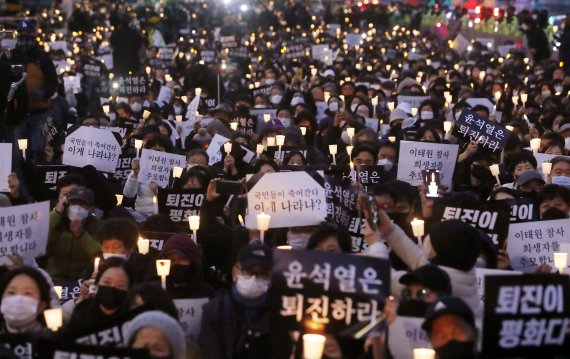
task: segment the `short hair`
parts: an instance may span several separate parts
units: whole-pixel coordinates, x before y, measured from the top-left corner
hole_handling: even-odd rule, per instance
[[[564,162],[568,164],[570,164],[570,158],[563,156],[557,156],[551,160],[552,166],[560,162]]]
[[[253,168],[253,173],[258,173],[263,165],[268,165],[272,167],[276,172],[278,171],[278,167],[274,160],[269,159],[261,158],[254,163]]]
[[[327,222],[323,222],[315,230],[310,237],[307,245],[307,249],[314,249],[322,242],[326,239],[331,236],[336,238],[340,247],[342,251],[348,253],[352,252],[351,239],[347,232],[334,223]]]
[[[171,153],[173,152],[174,148],[172,142],[169,137],[159,134],[155,134],[155,135],[149,138],[146,143],[145,146],[146,149],[151,149],[156,145],[158,145],[164,148],[166,152]]]
[[[158,310],[163,312],[175,319],[178,320],[178,312],[172,300],[166,291],[159,284],[152,282],[146,282],[137,284],[131,288],[128,292],[124,302],[127,311],[130,310],[135,301],[137,296],[140,296],[144,304],[143,304],[146,310]]]
[[[536,159],[532,153],[528,151],[522,151],[518,153],[517,153],[510,158],[509,172],[514,172],[515,169],[517,165],[528,162],[529,163],[536,169],[537,167],[537,163]]]
[[[557,198],[561,198],[566,204],[570,205],[570,189],[562,186],[552,184],[548,184],[543,187],[537,195],[538,205],[547,200],[551,200]]]
[[[200,155],[205,156],[207,161],[209,161],[209,156],[206,150],[205,150],[201,148],[194,148],[186,153],[186,159],[187,159],[192,156],[196,155]]]
[[[283,161],[283,165],[287,165],[288,163],[294,155],[300,155],[302,159],[303,165],[305,165],[305,167],[308,163],[303,152],[297,150],[289,152],[286,156],[285,156]]]
[[[362,152],[367,152],[371,154],[372,154],[375,163],[377,162],[378,154],[378,150],[370,143],[365,142],[360,144],[359,144],[354,147],[351,154],[351,158],[355,158],[356,157]]]
[[[136,224],[130,219],[123,217],[111,218],[103,222],[99,230],[98,236],[101,242],[105,240],[114,239],[120,240],[129,250],[133,249],[136,245],[139,236],[139,232]]]
[[[38,288],[40,297],[40,301],[46,303],[48,309],[50,306],[50,297],[51,289],[45,276],[38,270],[31,267],[25,266],[20,268],[8,271],[4,273],[0,280],[0,303],[5,291],[7,287],[14,278],[19,275],[24,275],[30,277],[36,284]]]
[[[122,268],[128,276],[129,282],[129,288],[133,287],[135,277],[134,273],[134,269],[132,265],[127,261],[121,258],[117,257],[112,257],[103,261],[98,271],[95,279],[95,283],[98,284],[104,272],[111,268]]]
[[[59,193],[61,189],[62,188],[70,185],[75,184],[79,186],[84,186],[85,182],[85,181],[84,177],[80,174],[76,173],[69,173],[58,179],[56,193],[60,194]]]

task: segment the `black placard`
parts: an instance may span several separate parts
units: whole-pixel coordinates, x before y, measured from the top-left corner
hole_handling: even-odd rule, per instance
[[[205,199],[205,193],[203,190],[187,189],[176,189],[172,190],[168,189],[160,189],[158,193],[158,203],[159,213],[167,215],[174,223],[184,225],[187,229],[188,217],[190,216],[199,214],[200,207]]]
[[[118,93],[118,96],[124,97],[137,96],[142,96],[147,94],[149,85],[147,75],[145,74],[137,74],[135,75],[124,75],[118,76],[113,79],[112,86],[112,90]]]
[[[501,151],[505,146],[510,135],[510,132],[500,124],[483,118],[468,109],[464,109],[461,113],[453,129],[452,134],[457,137],[467,139],[478,143],[483,148],[493,151]]]

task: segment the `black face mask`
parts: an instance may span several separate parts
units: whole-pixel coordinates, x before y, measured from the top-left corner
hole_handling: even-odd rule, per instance
[[[247,106],[243,106],[237,106],[236,108],[236,112],[238,116],[249,116],[250,112],[250,108]]]
[[[477,179],[482,181],[491,177],[492,175],[490,171],[487,167],[479,165],[473,165],[472,169],[471,170],[471,175]]]
[[[170,275],[169,273],[168,279],[171,283],[180,284],[188,284],[194,280],[195,269],[193,265],[183,265],[177,264],[172,266],[170,270]]]
[[[120,307],[126,297],[127,291],[121,290],[114,287],[100,285],[98,288],[95,298],[96,302],[98,303],[106,309],[115,309]]]
[[[399,304],[398,311],[398,315],[402,316],[419,317],[425,317],[425,314],[430,304],[425,302],[414,299],[409,299],[411,300],[401,301]]]
[[[436,358],[441,359],[469,359],[475,357],[473,347],[474,349],[474,342],[470,341],[464,342],[453,339],[447,343],[443,346],[435,350],[436,354]]]

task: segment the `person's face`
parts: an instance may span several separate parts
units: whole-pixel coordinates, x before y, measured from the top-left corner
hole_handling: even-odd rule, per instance
[[[361,151],[357,156],[353,158],[353,160],[354,164],[358,166],[363,165],[374,165],[374,158],[372,154],[366,151]]]
[[[198,178],[194,176],[190,176],[187,181],[183,186],[184,189],[201,189],[202,187],[202,186]]]
[[[103,286],[114,287],[120,290],[127,291],[129,288],[129,279],[127,274],[122,268],[118,267],[110,267],[102,274],[97,286]]]
[[[479,116],[485,119],[488,119],[489,116],[488,116],[487,112],[483,111],[476,111],[475,113]]]
[[[514,199],[515,197],[510,194],[504,192],[500,192],[495,195],[495,200],[503,200]]]
[[[189,156],[187,159],[187,164],[190,165],[195,165],[208,166],[208,162],[206,156],[205,156],[201,154],[196,154]]]
[[[529,181],[523,185],[519,186],[519,190],[525,192],[539,192],[542,188],[544,186],[544,182],[543,182],[539,180],[533,180]]]
[[[433,303],[438,300],[438,295],[434,292],[430,290],[423,285],[418,283],[414,284],[410,284],[406,285],[406,292],[410,295],[410,299],[414,299],[428,303]]]
[[[261,174],[270,173],[274,173],[275,171],[273,167],[267,164],[265,164],[261,166],[258,173],[263,173]]]
[[[59,199],[61,199],[67,196],[70,190],[78,186],[76,185],[78,184],[71,184],[67,186],[64,186],[60,188]]]
[[[118,239],[114,238],[110,238],[108,239],[103,239],[101,245],[102,252],[106,253],[121,254],[127,254],[128,252],[128,248],[126,247],[124,242]]]
[[[557,155],[562,155],[564,154],[562,149],[558,146],[551,146],[547,148],[545,152],[546,154]]]
[[[388,213],[392,213],[393,212],[395,207],[394,198],[391,196],[384,194],[380,194],[382,195],[375,195],[375,200],[378,206],[384,209],[384,211]]]
[[[338,242],[337,238],[333,236],[329,236],[329,237],[320,242],[320,243],[313,249],[317,251],[330,252],[334,252],[338,253],[342,252],[342,250]]]
[[[172,266],[177,265],[189,265],[192,263],[191,259],[179,251],[177,250],[172,250],[167,254],[166,259],[167,259],[171,260],[171,264]]]
[[[534,170],[534,167],[528,162],[524,162],[517,164],[513,173],[514,177],[517,178],[522,174],[525,172]]]
[[[570,164],[563,161],[560,161],[553,165],[551,171],[551,176],[563,176],[570,177]]]
[[[378,155],[379,159],[385,159],[389,160],[393,165],[397,161],[395,148],[394,149],[390,147],[382,147],[379,151]]]
[[[421,141],[435,141],[435,137],[432,131],[426,131],[423,135],[421,139]]]
[[[270,272],[264,268],[258,265],[255,265],[246,269],[241,267],[239,264],[234,267],[234,269],[236,269],[234,274],[238,274],[242,275],[246,277],[254,276],[258,279],[266,280],[270,280]],[[237,279],[237,276],[234,276],[234,283]]]
[[[567,213],[570,212],[570,208],[569,204],[564,201],[561,197],[555,197],[555,198],[548,200],[544,200],[540,204],[539,209],[541,217],[542,216],[544,212],[553,207]]]
[[[288,165],[303,165],[303,161],[302,157],[298,154],[294,154],[296,155],[291,156],[290,161],[289,159]]]
[[[169,136],[168,131],[164,126],[160,126],[159,129],[159,130],[162,135]]]
[[[19,295],[28,296],[37,300],[37,301],[41,301],[40,292],[38,287],[35,281],[29,276],[24,274],[20,274],[15,277],[10,281],[3,294],[1,298],[6,298],[10,296]]]
[[[169,358],[172,354],[170,346],[166,338],[161,331],[153,327],[144,327],[138,331],[132,344],[131,343],[131,347],[135,349],[147,349],[150,355],[157,358]]]
[[[366,118],[370,117],[370,113],[368,108],[364,105],[362,105],[357,108],[356,113],[359,116]]]
[[[166,149],[162,146],[158,144],[157,144],[153,146],[152,149],[153,150],[162,152],[166,152]]]
[[[434,320],[432,324],[432,329],[430,335],[430,340],[434,349],[439,348],[446,344],[453,339],[465,342],[475,340],[475,334],[473,329],[459,316],[452,314],[443,314]]]
[[[404,200],[399,200],[401,201],[397,201],[394,208],[396,213],[405,214],[409,215],[412,211],[412,206],[408,201]]]

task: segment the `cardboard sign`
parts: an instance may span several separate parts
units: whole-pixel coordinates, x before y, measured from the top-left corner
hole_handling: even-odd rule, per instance
[[[510,131],[506,130],[503,126],[495,122],[482,118],[473,112],[465,108],[461,113],[459,118],[454,127],[452,133],[455,137],[467,139],[476,142],[484,148],[492,150],[493,152],[502,150],[505,146],[510,135]]]
[[[186,156],[146,149],[142,149],[140,161],[140,170],[138,178],[138,182],[143,183],[148,183],[151,181],[155,181],[159,187],[164,188],[169,185],[171,171],[173,167],[185,167],[186,163]]]
[[[45,254],[49,230],[49,218],[50,206],[49,201],[41,202],[23,205],[0,208],[0,265],[10,263],[10,261],[7,256],[15,252],[19,254],[26,262]]]
[[[403,103],[409,103],[412,107],[413,108],[419,108],[419,107],[423,101],[431,99],[430,96],[410,96],[398,95],[397,100],[398,104]]]
[[[91,127],[75,125],[67,129],[67,134],[65,141],[62,163],[68,165],[78,167],[83,167],[87,165],[92,165],[99,171],[103,172],[114,173],[121,153],[121,138],[117,133],[107,130]]]
[[[442,199],[436,199],[434,205],[432,218],[435,222],[453,219],[458,219],[475,227],[482,230],[489,235],[495,245],[501,246],[506,238],[509,230],[509,218],[510,208],[508,204],[500,201],[490,202],[482,202],[473,207],[462,204],[452,203]]]
[[[434,143],[419,141],[401,141],[398,164],[397,179],[403,181],[407,182],[414,186],[419,186],[425,180],[422,175],[422,170],[439,170],[441,184],[447,187],[451,187],[453,175],[456,163],[458,150],[458,145],[454,144],[448,144]]]
[[[54,286],[62,286],[62,292],[60,298],[60,303],[62,304],[70,300],[74,300],[78,298],[80,294],[81,286],[83,279],[75,280],[70,280],[54,278],[53,281]]]
[[[184,222],[188,223],[188,217],[194,215],[198,215],[201,206],[205,198],[205,193],[203,190],[189,189],[180,189],[174,190],[164,189],[160,189],[158,193],[158,203],[159,213],[167,215],[174,223],[181,224]]]
[[[489,276],[499,276],[516,275],[520,275],[523,273],[518,271],[506,270],[492,269],[475,267],[475,274],[477,278],[477,291],[482,301],[486,300],[485,299],[484,294],[485,282],[485,278]]]
[[[311,171],[304,172],[269,173],[246,176],[248,192],[247,196],[248,210],[246,217],[246,224],[248,228],[257,228],[256,215],[262,213],[271,215],[270,228],[282,228],[289,227],[293,224],[297,226],[304,226],[317,225],[326,218],[326,205],[323,172]]]
[[[83,73],[85,81],[88,85],[97,85],[100,79],[105,73],[105,65],[98,60],[90,58],[86,60],[83,64]]]
[[[34,349],[33,342],[34,340],[31,335],[25,334],[2,334],[0,337],[0,348],[4,348],[8,351],[12,353],[16,358],[21,359],[34,359]],[[2,354],[4,358],[8,358],[4,352]]]
[[[45,140],[45,143],[50,143],[56,139],[59,135],[59,129],[55,122],[54,123],[54,119],[51,115],[47,115],[49,116],[46,116],[45,120],[41,125],[41,131],[42,135]]]
[[[494,276],[486,278],[482,354],[482,358],[509,358],[522,357],[526,358],[557,357],[566,357],[570,351],[570,338],[567,333],[570,322],[570,282],[568,276],[538,274],[518,276]]]
[[[136,74],[134,75],[125,75],[117,76],[114,80],[112,84],[112,89],[117,93],[119,97],[142,96],[146,95],[148,92],[149,82],[146,74]]]
[[[298,250],[279,250],[275,249],[271,285],[271,326],[288,330],[298,330],[309,323],[321,326],[326,333],[343,336],[351,336],[367,324],[375,322],[382,313],[382,302],[389,293],[390,287],[390,265],[388,260],[376,258],[339,253]]]
[[[404,359],[414,359],[413,354],[413,348],[431,348],[431,344],[428,337],[427,333],[421,328],[424,318],[409,317],[403,316],[397,316],[395,320],[388,326],[388,347],[393,358]]]
[[[504,200],[511,206],[511,213],[510,222],[513,223],[536,221],[540,220],[538,205],[536,199],[532,198],[517,198],[513,199]]]
[[[543,264],[554,266],[553,255],[554,252],[560,252],[561,243],[570,243],[570,222],[567,218],[558,220],[540,221],[521,223],[512,223],[509,227],[507,251],[511,259],[512,268],[526,273],[534,271],[538,265]]]
[[[13,143],[0,143],[0,192],[10,192],[8,185],[8,177],[12,172],[12,153]]]
[[[209,298],[195,298],[191,299],[178,299],[172,300],[178,311],[179,322],[184,331],[186,337],[192,340],[198,340],[200,332],[203,309],[203,306],[209,302]]]

